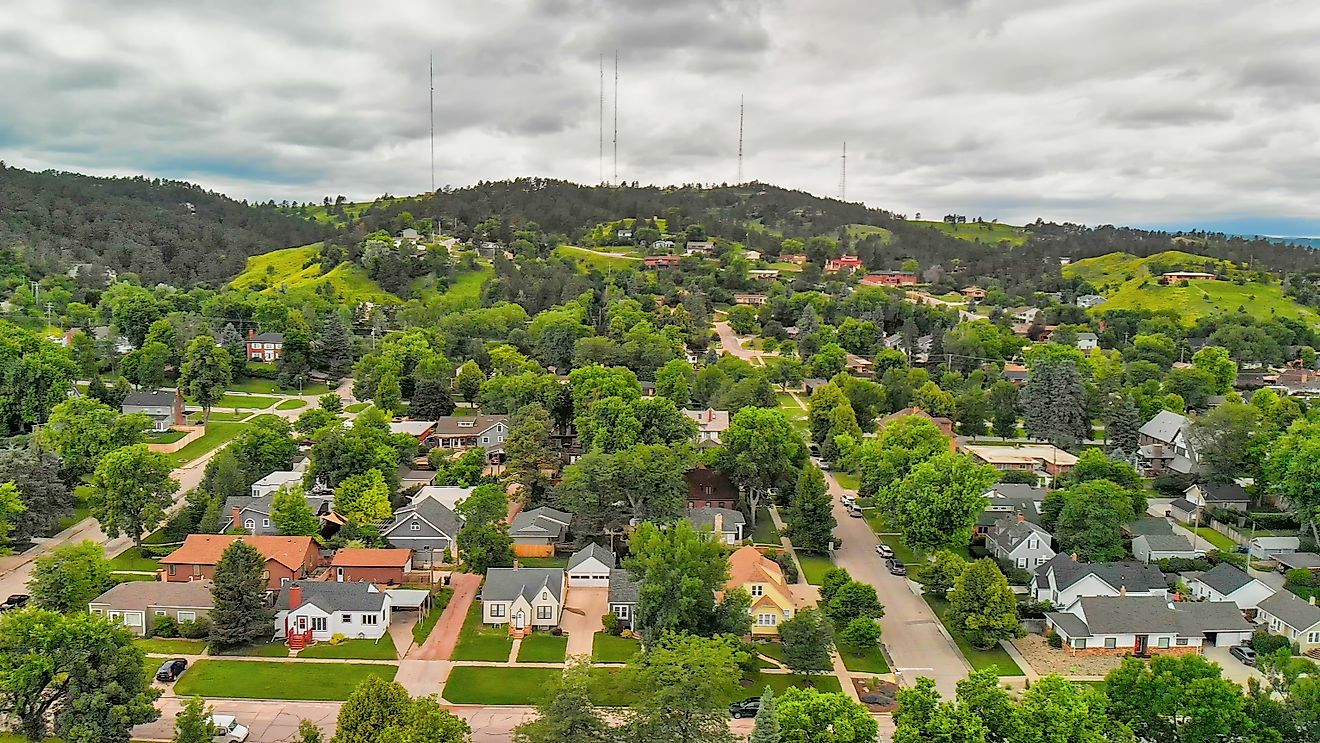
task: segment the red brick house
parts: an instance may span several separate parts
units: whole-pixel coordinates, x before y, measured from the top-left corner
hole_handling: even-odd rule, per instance
[[[882,272],[869,274],[862,278],[860,282],[862,286],[895,286],[914,285],[918,283],[917,275],[909,273],[896,271],[886,271]]]
[[[330,579],[339,582],[355,582],[362,581],[386,585],[399,585],[405,582],[405,576],[411,569],[412,549],[392,549],[346,548],[336,552],[330,564]]]
[[[320,565],[320,557],[315,541],[309,536],[289,537],[277,536],[227,535],[210,535],[194,534],[188,536],[181,547],[160,560],[162,581],[181,582],[214,578],[215,567],[225,549],[236,541],[243,541],[257,550],[265,559],[264,577],[267,581],[268,590],[277,590],[285,583],[310,577]]]
[[[739,491],[736,485],[721,472],[703,467],[698,467],[686,472],[685,479],[688,491],[687,496],[687,505],[688,509],[707,508],[719,508],[733,510],[738,508]]]
[[[247,358],[254,361],[271,362],[278,361],[282,353],[283,333],[269,332],[258,334],[250,328],[246,342],[247,350]]]
[[[827,259],[825,266],[825,272],[842,272],[853,273],[863,267],[863,262],[858,256],[850,255],[844,255],[836,259]]]

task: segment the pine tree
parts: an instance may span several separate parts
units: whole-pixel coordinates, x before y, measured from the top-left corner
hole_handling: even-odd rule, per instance
[[[1074,361],[1067,359],[1042,359],[1032,366],[1027,382],[1023,387],[1021,397],[1023,417],[1028,434],[1063,448],[1073,447],[1088,436],[1089,426],[1085,411],[1085,388]]]
[[[767,685],[763,692],[758,710],[754,727],[748,743],[780,743],[781,737],[778,716],[775,706],[773,690]]]
[[[414,418],[424,420],[434,420],[441,417],[452,415],[456,407],[451,395],[447,381],[429,379],[417,382],[409,407],[409,415]]]
[[[343,376],[351,370],[353,359],[351,338],[339,313],[331,312],[326,314],[325,320],[322,326],[319,341],[319,350],[317,365],[336,378]]]
[[[832,504],[824,478],[819,469],[813,465],[809,464],[801,469],[792,502],[787,511],[786,518],[789,535],[795,547],[814,552],[825,552],[833,539],[833,530],[838,524],[832,512]]]
[[[224,326],[217,339],[219,344],[229,351],[234,374],[236,375],[243,370],[247,357],[246,343],[241,334],[237,331],[231,322]]]
[[[210,722],[211,710],[201,697],[192,697],[186,703],[176,718],[173,743],[210,743],[213,739],[213,727]]]
[[[213,652],[251,644],[271,635],[273,623],[273,614],[266,604],[267,581],[263,576],[266,561],[256,549],[242,541],[236,541],[225,549],[216,565],[212,590],[214,607],[210,613],[211,625],[209,644]]]
[[[1126,395],[1112,403],[1105,419],[1105,427],[1106,439],[1112,450],[1135,454],[1139,446],[1138,430],[1142,424],[1140,413],[1131,395]]]

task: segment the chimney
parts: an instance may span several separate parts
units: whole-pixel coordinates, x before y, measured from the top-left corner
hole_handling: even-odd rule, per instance
[[[248,340],[252,340],[256,337],[255,329],[249,328],[247,336]]]
[[[707,413],[707,422],[713,422],[715,417],[715,412],[712,408],[708,408]]]
[[[298,583],[294,582],[289,584],[289,611],[295,610],[301,606],[302,592],[302,588]]]
[[[1024,514],[1020,512],[1017,515],[1017,519],[1018,523],[1025,522],[1025,514]]]
[[[232,528],[242,528],[241,509],[239,506],[233,506],[231,510]]]
[[[1124,585],[1125,586],[1120,586],[1119,592],[1119,596],[1121,597],[1126,596],[1126,586]]]
[[[1075,552],[1071,554],[1071,559],[1074,563],[1078,561],[1078,554]]]
[[[716,539],[720,539],[723,532],[723,514],[716,512],[714,516],[713,525],[713,531]]]

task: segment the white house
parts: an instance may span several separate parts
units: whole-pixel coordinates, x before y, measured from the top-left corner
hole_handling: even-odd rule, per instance
[[[1300,550],[1300,541],[1298,537],[1261,536],[1251,539],[1249,545],[1251,558],[1264,560],[1273,559],[1276,555],[1294,553]]]
[[[1305,654],[1309,651],[1320,647],[1320,607],[1315,606],[1314,599],[1309,602],[1286,590],[1280,590],[1258,603],[1257,621],[1268,628],[1270,632],[1281,635],[1298,643],[1301,653]]]
[[[508,625],[512,632],[522,633],[535,628],[548,629],[559,625],[566,583],[565,570],[557,568],[489,568],[481,594],[483,623],[490,625]]]
[[[1079,350],[1086,351],[1092,350],[1099,347],[1097,334],[1089,332],[1082,332],[1076,334],[1076,346]]]
[[[1166,598],[1154,596],[1123,596],[1081,597],[1063,611],[1046,613],[1046,626],[1061,637],[1066,652],[1072,655],[1133,655],[1139,657],[1162,654],[1182,654],[1192,648],[1199,653],[1204,646],[1228,647],[1249,641],[1254,628],[1243,617],[1236,605],[1230,602],[1169,602]]]
[[[1221,563],[1210,570],[1188,581],[1188,586],[1193,597],[1199,600],[1218,601],[1231,601],[1249,615],[1254,615],[1259,603],[1273,594],[1275,589],[1260,580],[1250,577],[1242,570],[1227,563]]]
[[[570,557],[567,566],[567,579],[569,587],[608,587],[610,583],[610,571],[616,567],[616,556],[606,548],[595,543],[591,543]]]
[[[1106,301],[1105,297],[1098,295],[1081,295],[1076,298],[1075,302],[1078,307],[1086,308],[1090,308],[1098,306]]]
[[[1081,597],[1126,595],[1167,597],[1167,582],[1163,573],[1156,567],[1134,562],[1087,563],[1078,561],[1066,554],[1059,554],[1036,570],[1035,592],[1037,601],[1049,600],[1056,606],[1068,606]]]
[[[1144,534],[1136,537],[1132,540],[1131,550],[1137,560],[1147,563],[1168,558],[1178,558],[1193,559],[1205,555],[1204,550],[1195,548],[1187,537],[1181,534]]]
[[[415,504],[425,499],[432,499],[452,510],[456,509],[458,504],[472,493],[475,488],[471,487],[427,485],[423,487],[413,496],[412,503]]]
[[[986,549],[997,559],[1009,561],[1018,568],[1033,569],[1042,565],[1055,556],[1055,552],[1051,547],[1052,536],[1038,525],[1027,520],[1025,514],[1002,517],[986,533]]]
[[[731,418],[729,411],[708,408],[704,410],[682,409],[683,414],[697,423],[698,431],[698,442],[712,442],[719,443],[721,436],[729,427]]]
[[[251,485],[251,497],[261,497],[273,494],[286,485],[301,483],[304,476],[304,472],[290,471],[273,471]]]
[[[288,583],[281,589],[276,602],[275,636],[289,639],[290,647],[296,649],[310,640],[327,641],[337,634],[352,638],[378,639],[387,633],[391,618],[392,598],[369,582],[345,582],[302,580]]]

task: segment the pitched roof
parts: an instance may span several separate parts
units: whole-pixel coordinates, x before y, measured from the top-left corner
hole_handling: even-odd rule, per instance
[[[331,567],[405,567],[410,563],[412,550],[406,549],[349,548],[345,548],[337,551],[332,558]]]
[[[284,339],[284,334],[276,332],[265,332],[248,339],[248,342],[275,343],[282,343]]]
[[[1280,590],[1257,604],[1258,611],[1266,612],[1282,621],[1294,629],[1299,631],[1306,630],[1320,623],[1320,608],[1286,590]]]
[[[557,539],[562,537],[571,521],[572,515],[566,512],[543,506],[527,511],[521,512],[514,518],[510,525],[509,532],[510,536],[519,537],[547,537]]]
[[[1255,580],[1238,568],[1228,563],[1220,563],[1210,570],[1203,573],[1195,579],[1225,596],[1230,594]]]
[[[252,484],[255,486],[282,486],[286,484],[303,480],[304,476],[304,472],[276,470],[269,473]]]
[[[214,605],[211,591],[213,583],[207,580],[180,582],[152,581],[131,581],[119,584],[111,588],[90,602],[94,604],[128,605],[135,604],[204,608],[210,608]]]
[[[1051,539],[1051,535],[1038,525],[1024,519],[1020,521],[1014,516],[1005,516],[996,521],[994,527],[987,533],[987,540],[996,543],[1002,548],[1008,551],[1015,549],[1033,535],[1041,538],[1047,548]]]
[[[1122,526],[1129,534],[1138,535],[1173,534],[1173,527],[1167,518],[1143,516],[1135,519]]]
[[[254,511],[268,516],[272,509],[273,495],[256,497],[250,496],[231,496],[225,500],[224,509],[220,515],[223,523],[227,523],[233,513],[233,509],[237,508],[243,511]]]
[[[1086,623],[1092,634],[1115,634],[1131,632],[1141,633],[1177,631],[1178,625],[1168,606],[1168,599],[1158,596],[1104,596],[1100,597],[1084,597],[1079,599]]]
[[[1161,411],[1139,429],[1139,434],[1164,442],[1171,442],[1179,431],[1190,422],[1185,416],[1168,411]]]
[[[283,586],[278,595],[275,606],[276,610],[290,610],[289,598],[291,585],[302,587],[302,605],[312,604],[329,613],[340,611],[354,611],[377,612],[382,610],[387,595],[370,583],[357,581],[345,582],[301,580],[292,582]]]
[[[730,424],[730,412],[725,410],[709,409],[682,409],[683,415],[696,422],[700,431],[719,432],[727,430]]]
[[[557,601],[562,600],[565,571],[559,568],[489,568],[486,573],[486,578],[481,592],[483,601],[511,601],[521,596],[530,602],[544,588],[548,589]]]
[[[253,547],[267,560],[273,560],[290,569],[296,569],[302,566],[308,553],[317,550],[310,536],[287,537],[283,536],[221,535],[208,535],[192,534],[187,537],[181,547],[159,561],[163,564],[192,564],[213,565],[217,563],[225,549],[236,541],[242,541]]]
[[[1185,498],[1177,498],[1170,502],[1170,507],[1184,512],[1185,513],[1193,513],[1199,508],[1196,504]]]
[[[745,516],[739,511],[731,509],[708,507],[686,509],[684,517],[699,529],[706,528],[714,529],[716,515],[722,516],[722,531],[737,531],[733,527],[737,525],[745,525],[746,521]]]
[[[723,473],[717,470],[700,466],[686,472],[685,477],[689,498],[698,499],[708,499],[737,500],[739,493],[737,486]],[[703,491],[707,486],[711,489],[710,495]]]
[[[739,586],[752,582],[768,582],[783,586],[787,585],[781,568],[778,563],[762,554],[757,548],[747,545],[736,550],[728,557],[730,578],[725,585],[732,587]]]
[[[1189,635],[1208,632],[1246,632],[1254,629],[1254,625],[1246,621],[1240,608],[1232,601],[1207,602],[1176,602],[1170,605],[1171,610],[1177,615],[1183,633]]]
[[[450,537],[455,537],[461,526],[462,520],[456,513],[442,503],[432,498],[423,498],[416,501],[395,511],[392,521],[382,525],[384,529],[383,533],[387,534],[400,525],[411,516],[416,515]]]
[[[1140,535],[1133,541],[1143,540],[1150,550],[1161,551],[1193,551],[1193,545],[1187,537],[1181,534],[1146,534]]]
[[[440,436],[464,436],[477,435],[500,423],[508,424],[508,415],[479,415],[475,416],[443,416],[436,421],[433,435]]]
[[[570,556],[567,567],[570,571],[579,565],[593,558],[610,568],[614,568],[616,564],[615,555],[608,549],[594,542],[587,545]]]
[[[609,579],[608,599],[610,603],[625,603],[630,604],[635,603],[639,600],[640,582],[633,580],[625,569],[615,568],[610,570]]]
[[[1227,484],[1208,484],[1199,486],[1207,502],[1238,502],[1249,501],[1250,497],[1242,487],[1235,483]]]
[[[1069,555],[1061,553],[1037,568],[1037,575],[1043,577],[1052,570],[1056,584],[1060,590],[1071,587],[1089,575],[1095,575],[1116,590],[1123,588],[1134,591],[1145,591],[1167,587],[1167,582],[1163,573],[1156,567],[1133,561],[1098,563],[1075,562]]]
[[[1312,552],[1297,552],[1295,553],[1284,553],[1275,555],[1273,559],[1289,569],[1294,569],[1301,568],[1314,570],[1320,568],[1320,555]]]
[[[161,406],[172,407],[176,404],[177,396],[174,391],[158,390],[144,392],[130,392],[124,397],[122,405],[131,406],[154,407]]]

